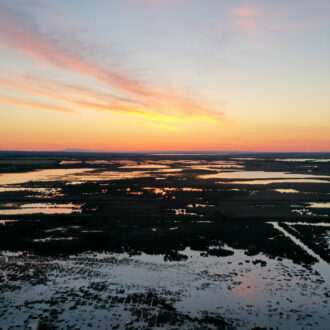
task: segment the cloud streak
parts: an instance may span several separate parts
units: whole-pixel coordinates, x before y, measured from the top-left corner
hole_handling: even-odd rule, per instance
[[[212,120],[220,122],[225,120],[224,113],[200,105],[182,93],[165,88],[151,87],[135,79],[91,61],[73,52],[56,41],[39,32],[33,21],[6,6],[0,4],[0,42],[8,48],[16,51],[47,64],[92,78],[108,86],[108,88],[124,95],[126,100],[120,100],[114,95],[105,95],[82,86],[70,86],[77,91],[80,90],[80,95],[86,95],[99,101],[87,103],[83,100],[77,100],[61,96],[58,92],[42,90],[12,83],[12,88],[25,89],[25,92],[37,93],[91,108],[93,104],[95,109],[101,109],[114,112],[122,112],[162,121],[167,117],[191,119],[195,118]],[[63,90],[68,87],[63,84],[59,89]],[[138,111],[135,105],[140,106]]]
[[[140,104],[123,98],[117,98],[112,95],[102,93],[87,87],[48,80],[25,75],[23,76],[15,75],[8,79],[0,79],[1,86],[18,90],[31,94],[39,95],[59,101],[67,103],[66,108],[52,109],[55,111],[61,111],[70,113],[70,108],[80,109],[97,110],[105,112],[109,112],[133,116],[159,122],[168,123],[181,122],[185,120],[186,116],[180,117],[175,113],[174,114],[168,111],[164,111],[162,102],[152,104],[151,101],[147,106],[152,106],[158,109],[158,112],[149,111],[144,104]],[[192,113],[188,118],[195,119],[214,120],[213,116],[208,116],[208,110],[199,106],[198,113],[194,117]],[[14,104],[16,99],[16,105],[33,106],[19,99],[12,98],[7,100],[3,99],[2,102]],[[189,111],[189,100],[184,100],[182,103],[177,105],[183,111]],[[161,125],[159,127],[164,128],[171,126]],[[46,110],[51,110],[51,107],[45,107]],[[43,108],[36,104],[35,108]],[[194,105],[191,108],[193,112],[195,106]],[[174,126],[170,127],[173,131]],[[6,72],[1,74],[5,76]]]
[[[234,15],[237,25],[243,30],[251,34],[258,35],[262,33],[257,29],[257,24],[256,20],[257,16],[257,9],[249,7],[237,7],[232,10],[232,14]]]
[[[231,13],[234,20],[239,29],[251,35],[263,35],[269,32],[294,31],[317,28],[317,27],[324,26],[329,24],[329,18],[330,4],[324,1],[308,1],[276,2],[250,1],[246,2],[244,6],[236,7],[231,10]]]
[[[60,107],[47,105],[34,102],[26,101],[15,98],[4,97],[0,97],[0,102],[14,105],[18,105],[20,106],[33,108],[50,111],[65,112],[63,113],[77,114],[77,112],[73,110]]]

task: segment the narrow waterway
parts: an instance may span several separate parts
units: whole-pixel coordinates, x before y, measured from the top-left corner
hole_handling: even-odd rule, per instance
[[[267,222],[272,225],[273,225],[274,228],[278,230],[282,233],[287,237],[291,239],[295,244],[299,246],[309,254],[314,257],[317,261],[313,266],[314,269],[319,272],[329,287],[330,285],[330,265],[317,254],[306,245],[297,238],[288,232],[277,223],[279,222]]]

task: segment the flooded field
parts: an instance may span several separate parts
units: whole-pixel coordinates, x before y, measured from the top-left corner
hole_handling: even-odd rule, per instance
[[[330,264],[330,154],[291,155],[287,154],[244,155],[170,154],[144,154],[36,153],[32,154],[2,152],[0,164],[0,328],[98,328],[105,329],[120,328],[201,328],[250,329],[254,328],[305,329],[329,329]]]

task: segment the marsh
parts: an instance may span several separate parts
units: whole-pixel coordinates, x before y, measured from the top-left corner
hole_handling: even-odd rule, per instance
[[[326,329],[329,322],[329,242],[330,224],[329,217],[330,169],[329,154],[290,155],[286,154],[262,155],[204,155],[52,153],[8,153],[1,153],[0,173],[0,327],[17,326],[35,328],[42,326],[55,327],[101,328],[128,327],[208,328],[299,327]],[[312,168],[305,164],[314,163]]]

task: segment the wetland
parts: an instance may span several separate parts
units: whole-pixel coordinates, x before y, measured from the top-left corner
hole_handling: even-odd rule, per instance
[[[44,329],[69,328],[134,329],[138,328],[231,329],[275,328],[284,329],[327,329],[329,324],[330,268],[329,246],[330,236],[330,154],[193,154],[137,154],[34,152],[0,152],[0,329],[17,328]]]

